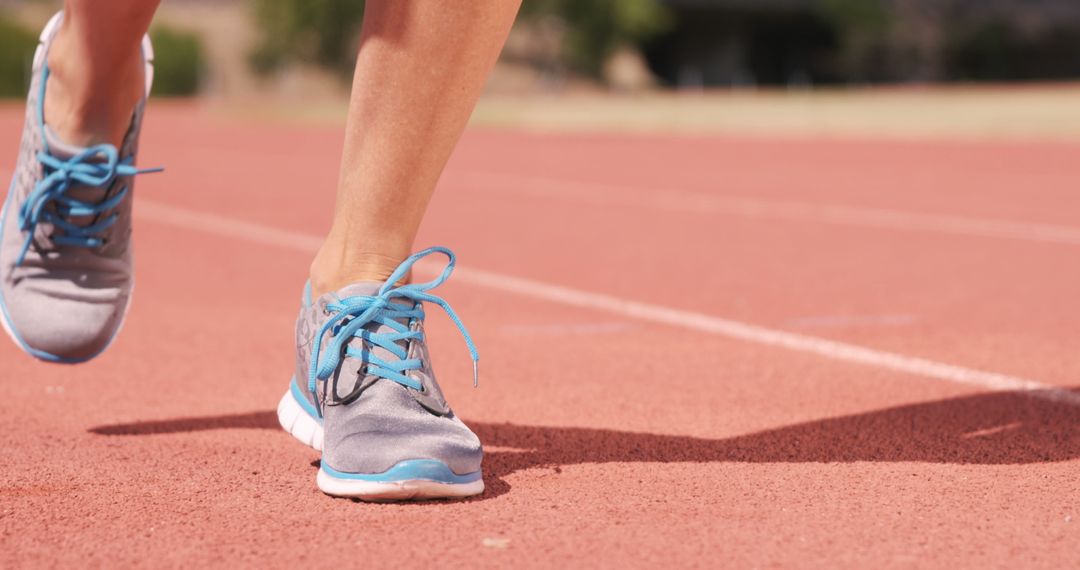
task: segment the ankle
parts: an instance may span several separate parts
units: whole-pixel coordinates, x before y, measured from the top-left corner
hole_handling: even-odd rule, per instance
[[[129,127],[135,107],[144,95],[144,68],[141,49],[117,61],[93,61],[78,42],[70,38],[70,34],[63,26],[49,48],[48,63],[50,72],[45,92],[44,111],[47,123],[64,142],[83,146],[105,143],[120,147]]]
[[[336,291],[350,284],[361,282],[385,282],[408,255],[396,255],[373,252],[349,253],[343,256],[334,246],[324,245],[316,256],[310,267],[310,277],[313,299],[329,292]],[[412,275],[407,275],[401,282],[408,282]]]

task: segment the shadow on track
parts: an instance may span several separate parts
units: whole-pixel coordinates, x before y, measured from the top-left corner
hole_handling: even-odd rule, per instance
[[[511,489],[503,478],[517,471],[589,463],[623,462],[692,463],[723,462],[780,463],[872,462],[918,462],[964,464],[1016,464],[1063,461],[1080,458],[1080,408],[1068,403],[1054,402],[1021,393],[1006,392],[975,395],[808,422],[731,438],[711,439],[587,428],[529,426],[506,423],[468,422],[487,447],[506,448],[488,453],[484,463],[487,491],[481,498],[497,497]],[[112,436],[131,436],[222,429],[279,429],[274,411],[150,421],[93,427],[89,432]]]

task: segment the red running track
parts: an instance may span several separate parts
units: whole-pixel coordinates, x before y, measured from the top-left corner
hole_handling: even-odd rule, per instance
[[[0,567],[346,566],[591,567],[1080,567],[1080,299],[1080,146],[1058,143],[1000,144],[534,134],[470,131],[448,168],[417,245],[446,244],[458,250],[463,271],[441,291],[465,319],[481,350],[481,389],[473,390],[467,353],[446,319],[431,318],[433,350],[453,405],[486,443],[486,493],[473,501],[375,506],[325,497],[314,486],[317,456],[277,428],[273,410],[292,372],[292,320],[313,244],[330,217],[341,131],[229,122],[192,107],[155,104],[148,120],[141,165],[166,165],[168,172],[141,179],[137,204],[138,294],[126,328],[108,353],[88,366],[60,367],[34,362],[4,340],[0,347],[5,395],[0,401]],[[15,156],[21,109],[0,109],[0,156]],[[870,349],[858,363],[844,356],[851,345]],[[1022,393],[1001,390],[1017,385],[1038,389]]]

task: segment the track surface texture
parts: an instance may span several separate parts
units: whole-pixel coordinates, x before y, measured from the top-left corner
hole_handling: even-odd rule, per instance
[[[5,339],[0,348],[5,395],[0,401],[0,567],[645,567],[1080,567],[1080,145],[1045,142],[994,143],[526,133],[478,130],[467,133],[442,180],[417,245],[447,244],[458,252],[462,271],[440,290],[462,316],[481,349],[480,389],[473,390],[468,355],[449,321],[430,310],[430,341],[442,382],[456,410],[485,442],[486,493],[470,501],[371,505],[326,497],[314,487],[318,456],[278,428],[273,410],[291,375],[293,319],[313,248],[330,218],[342,131],[225,120],[191,105],[152,104],[139,160],[168,171],[140,179],[136,202],[137,294],[127,325],[108,353],[90,364],[70,368],[34,362]],[[7,180],[21,129],[21,108],[0,107],[0,172]]]

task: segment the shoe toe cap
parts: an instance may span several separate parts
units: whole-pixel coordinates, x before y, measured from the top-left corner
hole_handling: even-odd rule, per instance
[[[480,471],[483,453],[479,439],[466,427],[458,422],[459,427],[448,421],[448,425],[437,431],[424,431],[414,430],[410,433],[380,431],[354,432],[324,448],[324,459],[338,471],[351,473],[374,474],[383,473],[401,462],[411,460],[438,460],[459,476]]]
[[[380,398],[377,406],[362,410],[327,406],[325,421],[324,460],[335,470],[348,473],[371,474],[384,473],[402,461],[413,460],[438,460],[459,476],[480,471],[483,454],[480,439],[459,419],[453,416],[436,416],[421,407],[402,389],[386,381],[373,386],[381,391],[396,391],[406,397]]]
[[[28,292],[23,293],[6,290],[4,297],[5,323],[24,349],[35,357],[45,360],[64,362],[79,362],[91,359],[105,349],[114,337],[122,322],[126,305],[126,297],[94,300],[65,298]]]

